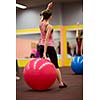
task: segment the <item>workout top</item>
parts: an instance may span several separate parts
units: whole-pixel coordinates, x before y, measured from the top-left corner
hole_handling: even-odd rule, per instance
[[[42,22],[41,21],[40,26],[41,37],[39,45],[44,45],[46,36],[46,29],[49,24]],[[48,42],[48,46],[54,46],[53,37],[53,29],[50,34]]]
[[[32,48],[32,52],[31,50],[32,54],[36,54],[36,49],[34,48]]]

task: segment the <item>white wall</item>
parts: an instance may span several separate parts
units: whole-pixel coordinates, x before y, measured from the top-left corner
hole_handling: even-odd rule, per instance
[[[62,16],[63,20],[61,21],[63,21],[63,25],[73,25],[74,23],[74,25],[78,22],[80,22],[80,24],[83,24],[83,10],[82,12],[83,7],[82,3],[78,2],[74,3],[70,3],[69,5],[65,4],[63,4],[62,13],[63,13]]]
[[[39,22],[41,17],[40,16],[40,12],[46,8],[44,7],[36,7],[38,8],[33,8],[25,10],[21,10],[20,12],[19,10],[15,13],[17,13],[16,16],[16,29],[22,29],[35,28],[39,27]],[[54,8],[53,13],[53,17],[51,23],[53,25],[60,25],[61,23],[61,15],[60,8],[60,4],[57,4]]]
[[[77,21],[79,21],[82,25],[83,21],[83,16],[82,7],[83,7],[81,3],[77,2],[75,3],[70,3],[66,4],[68,3],[60,4],[60,3],[55,5],[53,9],[53,17],[51,23],[53,25],[71,25],[76,24]],[[22,11],[17,10],[16,15],[16,29],[25,29],[32,28],[36,27],[35,28],[39,27],[40,13],[41,11],[45,9],[45,7],[43,6],[40,7],[27,9],[28,10],[20,10]]]

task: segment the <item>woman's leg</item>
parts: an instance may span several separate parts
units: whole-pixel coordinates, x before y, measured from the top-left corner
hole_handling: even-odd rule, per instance
[[[47,49],[47,54],[49,55],[51,62],[55,65],[57,74],[57,79],[59,83],[59,86],[63,86],[60,88],[66,87],[68,86],[64,84],[62,79],[61,72],[58,65],[58,61],[56,52],[54,48],[55,47],[50,47],[50,45]]]
[[[82,38],[81,49],[81,55],[83,55],[83,40]]]
[[[68,86],[63,83],[61,73],[58,65],[57,56],[55,49],[52,47],[48,46],[47,51],[47,55],[49,55],[49,57],[52,63],[55,65],[57,74],[57,79],[59,83],[59,88],[63,88]],[[44,46],[40,46],[39,48],[40,52],[40,56],[42,59],[43,56]]]
[[[40,58],[44,57],[43,56],[44,46],[40,45],[39,48],[39,50]]]
[[[16,58],[16,79],[19,80],[20,79],[19,74],[18,62]]]
[[[76,38],[77,45],[78,49],[77,54],[79,56],[81,56],[82,52],[81,49],[82,39],[80,38]]]
[[[61,77],[61,72],[59,68],[56,69],[57,73],[57,79],[59,83],[59,85],[63,85],[62,76]]]

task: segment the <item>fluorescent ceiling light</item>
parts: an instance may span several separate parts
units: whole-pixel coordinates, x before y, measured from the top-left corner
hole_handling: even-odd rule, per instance
[[[27,7],[23,5],[17,4],[16,3],[16,7],[23,9],[26,9]]]

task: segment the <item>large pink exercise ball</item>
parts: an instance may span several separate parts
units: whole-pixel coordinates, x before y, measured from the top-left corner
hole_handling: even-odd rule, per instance
[[[24,69],[23,73],[25,82],[26,82],[28,86],[32,88],[34,90],[46,90],[50,88],[53,84],[55,81],[57,76],[56,69],[53,63],[51,63],[51,61],[46,59],[40,58],[35,58],[33,59],[28,63]]]

